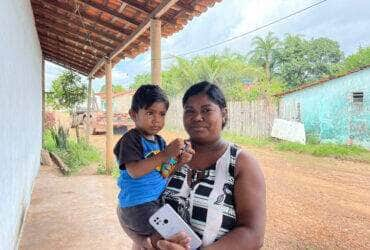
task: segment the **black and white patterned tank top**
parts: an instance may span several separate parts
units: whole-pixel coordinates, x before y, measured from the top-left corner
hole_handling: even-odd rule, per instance
[[[186,165],[174,173],[170,178],[166,189],[162,195],[162,200],[173,207],[201,238],[203,242],[203,247],[212,243],[234,228],[236,224],[235,214],[234,193],[234,172],[236,159],[240,151],[235,145],[229,144],[227,149],[224,154],[220,157],[216,163],[201,171],[192,170]]]

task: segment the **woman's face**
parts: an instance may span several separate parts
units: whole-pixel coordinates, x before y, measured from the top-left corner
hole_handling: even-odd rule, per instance
[[[194,141],[201,143],[208,143],[213,142],[219,139],[222,129],[222,124],[224,119],[226,119],[226,109],[221,110],[219,106],[210,100],[206,94],[202,94],[189,97],[187,101],[184,106],[184,114],[183,118],[184,126],[190,137]]]

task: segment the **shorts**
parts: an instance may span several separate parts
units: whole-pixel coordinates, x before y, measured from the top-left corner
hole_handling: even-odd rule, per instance
[[[148,202],[136,206],[123,208],[118,206],[117,213],[121,226],[125,228],[128,228],[138,234],[144,236],[149,236],[155,233],[154,228],[149,224],[149,220],[150,216],[154,214],[162,205],[159,199],[154,201]]]

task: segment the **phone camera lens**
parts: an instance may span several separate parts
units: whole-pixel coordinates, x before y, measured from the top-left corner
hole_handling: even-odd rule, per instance
[[[166,218],[163,222],[165,223],[163,224],[167,224],[168,222],[168,220]]]

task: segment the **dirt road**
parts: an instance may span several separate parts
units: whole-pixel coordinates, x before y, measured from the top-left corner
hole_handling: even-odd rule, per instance
[[[267,189],[267,211],[268,215],[264,249],[370,249],[370,164],[342,161],[330,158],[319,158],[307,155],[274,151],[263,148],[244,148],[254,154],[261,164],[266,179]],[[114,179],[108,176],[95,175],[95,167],[88,168],[76,176],[68,177],[61,176],[53,167],[43,167],[36,182],[20,246],[21,249],[129,249],[131,242],[122,232],[115,217],[115,212],[117,188]],[[104,152],[105,143],[104,134],[92,138],[94,144]],[[169,140],[176,136],[168,132],[163,135]]]

